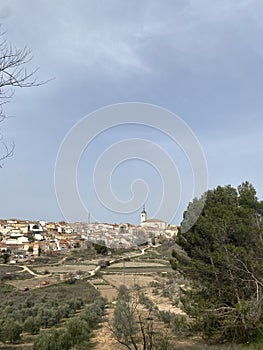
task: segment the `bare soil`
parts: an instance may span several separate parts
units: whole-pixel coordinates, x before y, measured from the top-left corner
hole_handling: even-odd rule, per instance
[[[173,305],[170,299],[162,296],[153,294],[150,288],[144,290],[144,294],[157,306],[160,311],[168,311],[174,313],[178,315],[187,315],[178,307]]]
[[[108,320],[112,318],[114,310],[109,308],[105,316],[106,318],[105,322],[101,323],[100,328],[95,332],[95,336],[92,341],[94,345],[93,350],[114,350],[125,349],[122,347],[121,349],[115,339],[113,337],[108,324]]]
[[[59,281],[59,279],[54,277],[48,277],[42,276],[44,277],[34,277],[29,279],[21,280],[15,280],[7,281],[6,284],[8,284],[20,290],[25,290],[25,288],[32,289],[44,287],[48,285],[58,283]]]
[[[106,298],[109,302],[112,302],[116,300],[117,296],[118,293],[116,288],[115,288],[110,285],[95,285],[95,288],[99,291],[102,296]]]

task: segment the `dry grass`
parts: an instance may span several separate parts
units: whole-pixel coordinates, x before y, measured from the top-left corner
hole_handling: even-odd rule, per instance
[[[95,287],[102,296],[106,298],[109,302],[112,302],[116,300],[118,292],[116,288],[115,288],[110,285],[95,285]]]
[[[46,271],[46,270],[50,273],[76,273],[79,271],[88,272],[95,269],[94,265],[62,265],[60,266],[45,266],[35,267],[34,270],[38,272],[36,273],[42,273]]]
[[[155,267],[166,267],[167,265],[167,264],[165,265],[161,263],[153,262],[149,262],[143,261],[145,262],[128,261],[130,262],[125,262],[125,268],[141,268],[150,267],[148,268]],[[109,267],[109,269],[118,267],[121,268],[123,267],[123,263],[121,262],[113,264]]]
[[[149,285],[148,284],[154,280],[154,278],[155,277],[136,274],[125,274],[125,277],[121,274],[108,274],[110,275],[105,274],[103,277],[107,282],[116,288],[119,288],[120,286],[125,284],[128,288],[132,288],[137,285],[141,287],[145,287]]]
[[[173,350],[262,350],[262,346],[250,345],[251,346],[245,345],[230,344],[212,345],[206,344],[205,342],[199,341],[195,341],[194,339],[187,341],[178,341],[174,346]]]
[[[42,288],[34,289],[24,292],[25,291],[18,290],[7,284],[0,283],[0,307],[7,299],[15,304],[18,304],[25,301],[25,299],[29,298],[33,301],[37,301],[43,298],[47,298],[50,300],[62,300],[66,301],[72,299],[81,298],[85,303],[89,303],[99,292],[90,283],[86,281],[79,280],[72,284],[60,283],[52,285],[47,286]]]

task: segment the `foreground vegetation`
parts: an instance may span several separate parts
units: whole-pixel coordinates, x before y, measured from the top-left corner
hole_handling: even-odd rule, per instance
[[[196,211],[204,204],[201,214],[196,222],[187,233],[179,233],[178,244],[184,249],[180,252],[173,250],[171,261],[173,268],[183,274],[190,283],[190,288],[184,291],[184,295],[182,299],[184,309],[193,321],[192,326],[206,337],[222,342],[227,341],[239,343],[263,343],[263,271],[262,267],[263,249],[263,223],[262,219],[263,205],[256,197],[256,192],[252,185],[246,182],[236,189],[230,186],[223,187],[219,186],[214,190],[209,191],[198,200],[194,200],[189,206],[184,215],[182,226],[192,220]]]
[[[70,281],[68,282],[24,292],[16,290],[10,286],[0,283],[0,293],[2,297],[0,301],[1,310],[0,321],[0,340],[5,344],[15,343],[34,342],[33,349],[42,350],[54,349],[59,350],[73,349],[75,345],[84,343],[88,344],[93,330],[99,323],[104,312],[105,300],[99,296],[97,290],[87,282],[83,281]]]
[[[159,311],[158,306],[138,291],[136,297],[132,291],[122,291],[119,295],[115,311],[112,327],[112,331],[116,340],[128,349],[198,349],[206,347],[212,349],[263,349],[263,271],[262,267],[263,251],[263,203],[257,199],[255,190],[251,184],[245,182],[236,189],[230,186],[219,187],[206,193],[199,199],[195,199],[188,207],[185,213],[182,228],[192,226],[187,232],[180,231],[177,240],[178,247],[172,251],[171,265],[176,272],[178,285],[178,278],[184,281],[179,289],[161,287],[162,293],[166,293],[174,303],[178,297],[180,305],[186,314],[180,315],[167,311]],[[202,338],[201,343],[183,345],[177,340],[181,338],[188,339],[195,336]],[[160,291],[158,283],[154,282],[150,284],[157,295]],[[201,206],[201,214],[194,224],[195,213],[200,211]],[[172,298],[170,291],[176,292],[176,299]]]
[[[90,339],[92,335],[92,331],[96,328],[101,320],[102,316],[104,315],[105,301],[103,298],[97,298],[92,304],[84,308],[80,314],[76,317],[71,318],[65,322],[59,328],[55,328],[48,332],[42,331],[39,336],[35,339],[33,349],[36,350],[49,350],[53,349],[60,350],[66,350],[75,349],[76,346],[81,345],[83,349],[83,346],[88,349],[91,346]]]
[[[249,349],[261,349],[263,345],[263,272],[262,268],[263,248],[263,204],[257,199],[255,189],[248,183],[244,183],[236,189],[230,186],[216,188],[190,203],[184,215],[182,226],[192,220],[198,210],[203,206],[200,217],[186,233],[180,231],[176,242],[161,239],[156,247],[148,249],[144,255],[134,258],[136,263],[163,263],[161,270],[149,264],[150,282],[140,283],[141,288],[134,282],[139,281],[138,274],[145,271],[136,267],[136,278],[133,276],[133,290],[121,287],[113,313],[113,318],[109,318],[108,326],[112,336],[124,349],[145,350],[197,350],[205,348],[211,350],[230,349],[234,350]],[[72,277],[67,281],[39,288],[22,291],[6,284],[10,279],[33,278],[16,266],[0,266],[0,305],[1,309],[0,322],[0,349],[35,350],[90,349],[93,345],[92,338],[104,316],[105,300],[99,296],[97,289],[84,279],[77,280]],[[90,257],[99,257],[93,246],[92,249],[72,251],[64,260],[81,263]],[[170,260],[173,269],[164,271],[165,262]],[[126,279],[121,274],[117,276],[121,282]],[[102,281],[104,277],[104,270],[100,274]],[[147,276],[141,275],[145,282]],[[185,314],[176,312],[181,309]],[[161,305],[165,304],[165,308],[161,310]],[[126,269],[128,274],[132,269]]]

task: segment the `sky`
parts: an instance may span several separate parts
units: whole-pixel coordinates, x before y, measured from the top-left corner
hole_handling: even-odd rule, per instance
[[[135,1],[107,0],[63,0],[0,0],[0,22],[6,38],[14,46],[21,48],[26,45],[34,56],[27,69],[39,68],[37,74],[39,81],[51,80],[40,87],[17,90],[5,110],[10,117],[0,124],[2,137],[7,144],[15,143],[15,154],[3,162],[0,172],[1,186],[0,217],[55,221],[65,220],[76,221],[87,221],[89,212],[92,221],[139,224],[141,209],[145,203],[148,217],[154,217],[161,212],[157,210],[162,204],[165,186],[171,184],[174,176],[174,185],[167,190],[174,194],[174,201],[169,196],[169,203],[174,215],[167,217],[165,211],[160,218],[176,224],[181,222],[182,215],[194,193],[194,179],[203,174],[195,171],[184,150],[161,129],[136,123],[121,123],[104,130],[102,121],[97,113],[88,121],[101,130],[79,155],[76,177],[78,191],[86,213],[81,215],[75,209],[70,217],[63,212],[63,206],[57,198],[54,177],[56,159],[65,139],[81,120],[95,111],[110,105],[131,102],[137,102],[157,106],[175,114],[191,129],[194,136],[199,142],[205,158],[208,177],[207,188],[230,184],[237,187],[245,179],[253,184],[261,200],[263,196],[262,172],[263,138],[263,2],[259,0],[169,0]],[[125,161],[117,162],[121,146],[109,158],[114,166],[110,173],[105,173],[102,165],[96,172],[96,164],[110,147],[131,139],[139,139],[131,148],[136,154]],[[141,195],[129,212],[120,208],[115,211],[109,197],[107,203],[97,194],[96,180],[109,184],[113,194],[123,205],[134,196]],[[168,155],[177,171],[178,177],[172,172],[168,180],[158,167],[161,157],[156,152],[156,144]],[[137,179],[142,179],[145,186],[134,193],[131,185]],[[154,154],[155,167],[147,158],[147,147],[149,155]],[[74,151],[74,143],[69,153],[69,160]],[[114,120],[114,116],[108,114],[108,121]],[[149,142],[141,146],[140,139]],[[66,193],[67,186],[65,174],[64,188]],[[143,160],[139,157],[143,149]]]

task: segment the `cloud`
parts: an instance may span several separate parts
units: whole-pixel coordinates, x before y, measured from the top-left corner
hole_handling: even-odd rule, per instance
[[[142,101],[161,105],[180,115],[200,137],[205,151],[208,155],[210,170],[218,182],[227,175],[229,181],[237,176],[245,175],[248,168],[243,162],[244,155],[252,162],[249,171],[258,174],[258,183],[261,183],[262,166],[258,160],[262,154],[260,129],[263,110],[262,93],[263,70],[262,63],[263,2],[259,0],[175,0],[134,1],[112,0],[91,1],[55,0],[0,0],[0,18],[9,41],[20,48],[26,44],[32,50],[34,57],[28,68],[40,67],[40,79],[46,79],[55,76],[56,80],[39,88],[17,91],[8,107],[16,118],[0,126],[4,128],[4,135],[13,137],[17,147],[15,156],[2,173],[4,186],[2,198],[9,197],[10,207],[3,207],[12,216],[17,215],[12,210],[18,192],[22,198],[27,198],[36,179],[34,166],[36,159],[40,159],[43,166],[41,173],[41,196],[44,204],[52,201],[50,194],[53,190],[52,169],[59,144],[70,127],[79,119],[93,110],[111,103],[130,101]],[[170,142],[164,137],[155,133],[153,137],[166,149],[170,149]],[[28,218],[31,212],[47,212],[47,206],[28,205]],[[113,129],[107,136],[107,143],[116,140],[117,129]],[[140,136],[151,137],[152,130],[142,130]],[[16,175],[16,169],[20,169],[19,182],[15,176],[9,177],[8,170]],[[129,131],[123,130],[123,137],[129,137]],[[238,162],[239,168],[231,165],[232,161]],[[15,182],[17,191],[10,190]],[[47,216],[52,214],[51,209]]]
[[[165,7],[159,2],[150,2],[148,9],[148,14],[144,28],[144,37],[150,39],[151,52],[152,60],[149,56],[145,59],[150,61],[154,66],[154,59],[159,50],[163,50],[162,55],[162,60],[169,62],[168,57],[171,57],[171,61],[174,67],[185,68],[192,72],[203,73],[209,73],[221,69],[225,71],[229,71],[233,73],[240,60],[240,55],[249,55],[252,47],[256,50],[261,47],[261,39],[263,30],[262,23],[263,3],[256,0],[233,2],[226,0],[215,1],[205,0],[191,0],[182,2],[175,2],[170,6]],[[156,64],[152,71],[159,68]]]
[[[12,16],[5,21],[9,34],[19,43],[26,37],[32,50],[38,53],[38,58],[42,58],[44,62],[50,63],[60,70],[65,71],[70,65],[75,66],[75,70],[83,69],[111,74],[124,74],[128,70],[136,72],[147,72],[148,68],[141,59],[138,51],[138,37],[137,32],[142,24],[139,13],[143,13],[144,6],[131,6],[119,1],[110,2],[103,1],[100,7],[95,3],[80,1],[76,2],[72,1],[40,1],[36,4],[29,0],[23,2],[15,1],[12,6],[6,1],[6,7],[2,6],[2,11],[12,10]],[[20,27],[22,31],[14,31],[15,27]],[[20,16],[26,12],[26,16]],[[138,19],[134,21],[136,14]]]
[[[74,66],[75,72],[83,68],[88,72],[126,78],[133,74],[155,74],[164,70],[163,65],[185,67],[191,71],[202,72],[211,72],[217,63],[227,70],[229,63],[233,67],[241,46],[257,46],[262,31],[261,16],[263,4],[256,0],[245,0],[237,2],[232,2],[228,0],[213,1],[207,0],[189,0],[167,1],[165,7],[162,1],[134,1],[127,4],[119,0],[95,2],[79,1],[40,1],[36,3],[31,0],[9,2],[5,0],[0,11],[13,14],[4,21],[20,43],[26,37],[34,52],[38,52],[39,57],[63,72],[68,71],[69,66]],[[254,37],[252,44],[249,39],[252,33]],[[22,29],[17,32],[12,27]],[[251,22],[257,23],[250,27]]]

